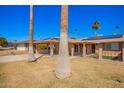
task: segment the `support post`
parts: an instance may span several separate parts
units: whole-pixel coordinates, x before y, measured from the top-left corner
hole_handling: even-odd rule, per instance
[[[74,56],[74,45],[72,43],[71,48],[71,56]]]
[[[97,45],[99,46],[99,60],[102,60],[102,55],[103,49],[102,44]]]
[[[86,45],[87,44],[83,43],[83,50],[82,48],[83,52],[83,57],[86,57]]]
[[[50,44],[50,56],[53,56],[54,52],[54,45],[52,44]]]
[[[124,42],[122,42],[122,61],[124,64]]]
[[[36,43],[36,54],[38,54],[38,46],[37,48],[38,45]]]
[[[80,44],[78,44],[78,54],[80,54]]]
[[[49,55],[49,45],[47,43],[47,52]]]

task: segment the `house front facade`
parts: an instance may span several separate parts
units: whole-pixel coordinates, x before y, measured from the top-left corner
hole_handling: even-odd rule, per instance
[[[124,35],[122,34],[118,34],[120,35],[116,35],[102,36],[96,37],[83,40],[81,41],[85,41],[86,44],[86,42],[93,43],[88,45],[90,48],[87,50],[91,52],[89,53],[94,53],[98,55],[99,55],[100,59],[102,59],[102,57],[112,57],[114,59],[121,60],[119,61],[124,61],[123,56],[124,58],[123,53],[124,55],[123,51],[124,45]]]
[[[117,34],[117,35],[101,36],[94,37],[80,40],[72,38],[70,39],[68,39],[68,43],[69,55],[72,56],[80,56],[84,57],[88,56],[93,55],[95,54],[98,59],[100,60],[104,57],[112,57],[112,58],[117,60],[122,61],[124,62],[124,35],[122,34]],[[38,53],[49,54],[50,56],[57,55],[59,52],[59,38],[50,38],[46,39],[37,41],[34,41],[34,49],[36,53]],[[27,44],[26,42],[24,46],[24,43],[20,43],[17,48],[19,50],[28,50],[28,41]],[[38,49],[38,45],[40,44],[41,45],[45,44],[46,46],[46,48],[42,49],[42,51]],[[19,47],[20,45],[21,47],[21,48]]]

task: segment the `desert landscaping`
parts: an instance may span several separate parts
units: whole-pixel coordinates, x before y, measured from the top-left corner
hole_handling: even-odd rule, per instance
[[[58,55],[56,55],[52,57],[48,56],[43,56],[39,58],[36,62],[32,62],[32,63],[25,61],[18,62],[4,63],[0,63],[0,87],[15,87],[22,88],[29,87],[44,87],[49,88],[53,87],[58,88],[69,87],[73,88],[74,87],[82,88],[89,87],[113,87],[111,88],[118,87],[124,87],[124,65],[122,62],[107,60],[105,59],[101,61],[97,59],[90,57],[84,58],[76,56],[74,57],[70,57],[71,68],[72,72],[71,73],[71,77],[69,77],[65,79],[59,79],[55,77],[55,67],[57,60]]]
[[[89,7],[83,6],[70,6],[66,5],[58,6],[51,6],[49,7],[30,5],[30,6],[17,7],[20,9],[15,10],[15,7],[7,7],[14,9],[11,15],[12,18],[8,18],[14,20],[1,20],[4,19],[8,19],[0,16],[2,25],[4,22],[14,22],[10,24],[18,24],[16,29],[15,27],[8,30],[3,29],[3,31],[0,35],[0,87],[3,88],[123,88],[124,86],[124,35],[122,31],[123,24],[122,21],[123,17],[121,13],[117,18],[112,16],[123,12],[117,12],[124,8],[112,6],[112,7],[96,6],[98,7],[88,6]],[[95,13],[89,14],[93,11],[82,12],[84,11],[76,11],[81,9],[82,10],[84,9],[97,10],[97,11],[101,9],[102,11],[96,12],[97,16],[93,14]],[[49,12],[43,11],[43,10],[48,8],[48,10],[53,9],[50,15]],[[112,15],[108,17],[104,15],[111,12],[113,11]],[[24,11],[21,13],[26,15],[18,15],[19,10]],[[118,9],[117,11],[113,10],[108,11],[109,7],[111,9]],[[4,24],[8,29],[11,25]],[[19,17],[25,19],[17,21]],[[89,15],[92,15],[94,18],[90,19]],[[55,12],[55,7],[60,12]],[[100,15],[101,19],[97,20]],[[37,25],[40,24],[48,24],[46,25]],[[47,13],[44,15],[39,13]],[[5,36],[4,32],[8,32]],[[121,20],[119,25],[118,20]],[[4,7],[0,8],[4,10]],[[16,12],[18,16],[15,16]],[[16,34],[20,31],[21,33]],[[6,13],[8,13],[5,8]],[[27,11],[24,13],[25,9]],[[49,19],[51,19],[51,24]],[[110,22],[112,24],[107,24]],[[106,32],[109,31],[110,33]]]

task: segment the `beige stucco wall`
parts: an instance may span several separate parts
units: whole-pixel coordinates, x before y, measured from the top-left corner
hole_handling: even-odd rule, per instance
[[[91,54],[92,52],[92,45],[91,44],[87,44],[86,47],[87,50],[86,51],[87,54]]]
[[[110,56],[115,57],[120,55],[121,53],[121,51],[103,51],[103,56]]]
[[[122,53],[121,42],[120,44],[120,50],[118,51],[108,51],[104,50],[104,47],[102,46],[103,49],[102,54],[104,56],[109,56],[122,58]],[[91,54],[92,52],[92,44],[86,44],[87,52],[87,54]],[[56,46],[54,50],[54,54],[58,54],[59,52],[59,43],[54,43]],[[71,49],[72,45],[76,45],[75,44],[69,43],[68,47],[69,49],[69,55],[71,55]],[[98,51],[99,47],[99,44],[96,44],[95,47],[95,53],[98,54],[99,50]],[[80,44],[80,53],[81,55],[83,51],[82,50],[82,45],[84,44]],[[48,50],[49,52],[48,48],[47,50],[42,50],[42,53],[47,53],[49,54]],[[74,52],[74,55],[76,55],[78,54]],[[21,51],[23,48],[23,47],[21,47]],[[103,43],[102,45],[104,45]],[[48,45],[49,45],[49,44],[48,43]],[[78,45],[78,44],[77,43],[77,45]],[[25,49],[26,48],[24,48],[24,49]],[[45,52],[43,52],[43,51],[44,51]]]
[[[55,45],[54,53],[57,54],[59,53],[59,44],[57,42]]]
[[[97,43],[95,46],[95,53],[98,54],[98,49],[99,47]]]
[[[120,50],[116,51],[106,50],[108,51],[104,50],[104,46],[103,48],[104,44],[102,44],[103,46],[102,45],[103,50],[102,55],[105,56],[110,56],[115,57],[119,56],[117,57],[121,56],[121,51],[122,53],[121,48],[121,43],[120,46]],[[100,45],[96,44],[95,53],[98,54],[98,50],[99,46]]]
[[[59,54],[59,43],[54,43],[55,47],[54,50],[54,54]],[[75,45],[76,44],[69,43],[68,46],[69,51],[69,55],[71,55],[71,47]],[[50,49],[48,48],[47,50],[43,50],[38,53],[48,53],[49,54],[50,53]],[[82,44],[80,44],[80,54],[82,54]],[[77,53],[74,53],[75,56]],[[49,47],[49,43],[47,46]]]

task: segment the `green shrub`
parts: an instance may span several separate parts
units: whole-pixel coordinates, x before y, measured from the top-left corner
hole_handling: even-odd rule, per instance
[[[5,47],[7,47],[8,46],[8,42],[6,38],[4,37],[0,37],[0,46]]]
[[[105,59],[113,60],[115,58],[111,56],[103,56],[104,60]]]
[[[47,49],[47,44],[38,44],[37,47],[39,49]]]

